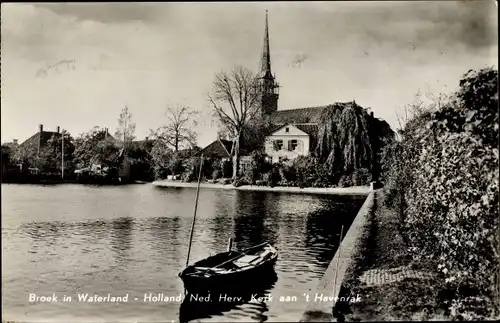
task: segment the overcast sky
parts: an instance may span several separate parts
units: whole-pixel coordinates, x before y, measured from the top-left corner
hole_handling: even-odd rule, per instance
[[[115,3],[79,4],[1,4],[1,55],[1,131],[2,143],[16,138],[23,141],[36,132],[40,123],[48,130],[55,130],[58,125],[75,135],[89,130],[96,125],[115,131],[120,110],[127,104],[137,125],[136,136],[141,139],[165,120],[164,113],[167,104],[186,104],[208,113],[206,98],[216,72],[239,64],[257,71],[263,43],[265,9],[269,9],[269,28],[272,68],[281,86],[279,109],[291,109],[353,100],[396,127],[396,111],[412,100],[417,90],[430,88],[447,91],[455,89],[461,76],[469,69],[497,66],[498,43],[496,6],[493,1],[346,2],[192,3],[119,4]],[[199,129],[199,145],[204,146],[215,138],[216,129],[207,121]],[[61,63],[58,69],[46,67],[61,61],[74,61],[74,64]],[[303,62],[294,65],[298,57]]]

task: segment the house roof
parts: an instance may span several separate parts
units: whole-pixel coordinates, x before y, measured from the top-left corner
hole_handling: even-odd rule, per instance
[[[105,130],[102,130],[96,133],[98,134],[95,135],[95,139],[100,140],[108,139],[114,141],[115,141],[115,138],[108,132],[107,136]]]
[[[353,105],[353,102],[347,102],[345,103],[335,103],[330,105],[286,110],[280,110],[273,112],[270,116],[270,121],[274,124],[284,124],[288,123],[293,124],[316,124],[320,123],[322,118],[323,114],[331,110],[338,109],[342,109]]]
[[[218,139],[213,142],[195,154],[199,157],[202,153],[205,157],[220,158],[230,158],[232,155],[233,142],[229,140]],[[252,151],[252,150],[245,142],[243,138],[241,139],[239,150],[239,154],[242,156]]]
[[[29,138],[19,145],[21,147],[26,147],[31,146],[38,147],[38,143],[40,139],[40,148],[44,147],[47,143],[52,137],[52,136],[59,137],[61,136],[61,133],[50,131],[41,131],[43,132],[38,132]]]
[[[17,149],[19,145],[20,144],[16,144],[12,142],[6,142],[8,143],[4,143],[3,142],[2,147],[8,147],[9,149],[13,151]]]
[[[318,131],[318,125],[316,124],[308,123],[304,124],[300,124],[286,123],[287,124],[282,124],[274,125],[270,128],[269,135],[270,135],[284,127],[288,125],[294,126],[295,127],[302,131],[311,136],[316,136],[316,135]]]
[[[205,157],[222,158],[227,158],[231,157],[231,154],[232,142],[228,140],[218,139],[213,142],[204,148],[199,152],[200,156],[202,153]]]

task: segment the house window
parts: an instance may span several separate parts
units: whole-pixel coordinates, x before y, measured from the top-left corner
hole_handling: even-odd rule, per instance
[[[294,151],[296,150],[298,145],[298,141],[296,140],[291,140],[291,150]]]
[[[287,133],[289,133],[289,129],[287,126],[285,129],[286,134]]]
[[[275,147],[276,151],[278,151],[282,149],[283,147],[283,140],[276,140],[275,143]]]

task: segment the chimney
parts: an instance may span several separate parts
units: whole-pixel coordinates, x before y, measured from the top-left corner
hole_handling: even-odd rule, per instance
[[[43,124],[40,124],[39,127],[38,145],[37,154],[37,158],[39,155],[40,150],[41,146],[41,142],[43,129]]]
[[[60,126],[57,126],[57,133],[60,133]]]
[[[105,138],[109,137],[108,136],[108,129],[106,126],[105,131]]]
[[[13,139],[13,143],[14,145],[18,145],[18,139]]]
[[[372,111],[370,114],[372,118],[374,117],[374,113]]]

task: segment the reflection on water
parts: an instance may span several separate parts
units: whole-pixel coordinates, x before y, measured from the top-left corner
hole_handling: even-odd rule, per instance
[[[277,273],[273,271],[267,276],[259,277],[255,280],[250,289],[246,289],[235,292],[231,292],[205,295],[193,294],[187,294],[180,306],[179,313],[179,321],[184,322],[204,318],[219,317],[225,313],[233,310],[237,310],[244,304],[250,304],[253,308],[253,315],[250,319],[260,322],[267,321],[267,313],[269,309],[267,303],[270,299],[271,292],[278,278]]]
[[[195,193],[193,189],[156,189],[148,185],[109,187],[92,187],[79,185],[43,186],[2,184],[2,275],[3,293],[2,306],[5,319],[21,321],[49,320],[58,322],[79,321],[178,321],[192,305],[176,302],[144,302],[144,295],[149,293],[176,296],[183,293],[183,285],[177,274],[185,267]],[[206,321],[298,321],[304,309],[303,294],[314,288],[334,254],[338,242],[341,224],[346,232],[353,216],[364,201],[363,197],[320,196],[213,190],[201,190],[200,199],[191,255],[191,263],[226,249],[228,240],[232,236],[238,249],[269,241],[280,253],[275,268],[277,278],[266,286],[258,286],[257,293],[273,295],[273,302],[256,302],[246,298],[240,303],[200,308],[196,317],[187,316],[186,320],[200,318]],[[123,295],[129,293],[128,304],[91,303],[77,302],[78,293]],[[72,296],[74,301],[48,304],[29,304],[28,297],[31,292],[40,296],[53,294]],[[298,296],[299,302],[279,302],[279,296]]]

